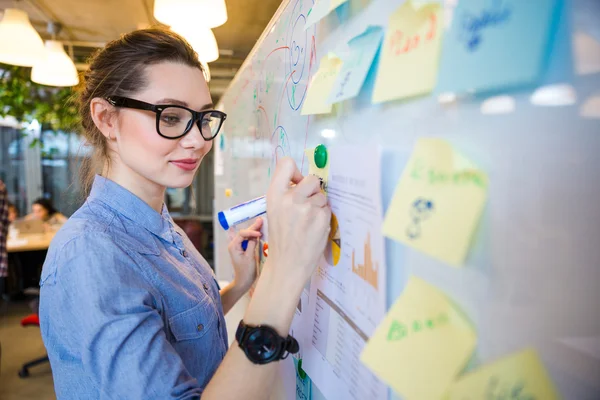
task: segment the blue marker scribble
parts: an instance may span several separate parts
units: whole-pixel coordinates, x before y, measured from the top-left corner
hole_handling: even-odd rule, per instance
[[[484,10],[478,14],[473,14],[466,11],[461,17],[461,22],[462,30],[460,34],[460,40],[466,42],[467,49],[472,52],[478,49],[482,42],[482,31],[487,28],[500,25],[505,23],[511,18],[512,10],[506,5],[504,0],[492,0],[490,8]]]
[[[421,222],[428,219],[434,211],[434,205],[432,201],[427,199],[421,198],[417,198],[413,203],[409,211],[409,214],[412,222],[409,225],[406,230],[406,233],[409,238],[414,240],[420,237],[421,233]]]

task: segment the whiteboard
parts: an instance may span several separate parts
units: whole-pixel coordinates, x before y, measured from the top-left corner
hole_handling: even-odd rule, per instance
[[[358,98],[336,105],[331,115],[303,117],[299,113],[309,80],[324,55],[372,25],[386,26],[389,14],[402,4],[402,0],[353,0],[305,32],[306,14],[313,5],[311,0],[284,0],[217,107],[229,115],[222,134],[215,144],[215,212],[266,193],[275,158],[291,155],[306,174],[308,169],[303,150],[323,143],[328,146],[378,144],[384,149],[382,187],[385,210],[417,138],[442,137],[488,173],[490,184],[487,204],[464,268],[456,269],[397,242],[386,240],[388,308],[400,294],[410,273],[419,276],[447,293],[467,314],[478,332],[478,345],[472,367],[533,345],[561,394],[568,399],[600,399],[600,197],[600,73],[596,67],[600,56],[600,2],[595,0],[574,0],[567,2],[569,11],[566,26],[572,40],[556,44],[549,72],[543,84],[564,84],[561,88],[574,97],[567,106],[534,106],[530,99],[537,87],[502,93],[514,98],[514,112],[492,116],[480,112],[485,96],[470,96],[445,105],[434,94],[406,102],[392,102],[374,106],[370,103],[377,63],[372,69]],[[232,269],[227,252],[227,236],[215,219],[216,272],[219,279],[231,280]]]

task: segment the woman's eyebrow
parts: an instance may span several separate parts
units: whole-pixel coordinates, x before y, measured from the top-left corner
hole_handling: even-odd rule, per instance
[[[185,107],[190,108],[187,102],[181,101],[176,99],[168,98],[163,98],[156,103],[161,104],[168,104],[179,105]],[[208,103],[201,107],[199,111],[201,111],[214,108],[214,107],[213,103]]]

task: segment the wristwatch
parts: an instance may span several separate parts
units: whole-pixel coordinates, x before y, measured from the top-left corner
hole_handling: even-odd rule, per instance
[[[249,360],[255,364],[264,364],[285,359],[290,353],[294,354],[299,351],[299,345],[296,339],[289,335],[285,338],[281,337],[274,328],[266,325],[252,326],[246,325],[242,319],[237,329],[235,336],[240,348],[243,350]]]

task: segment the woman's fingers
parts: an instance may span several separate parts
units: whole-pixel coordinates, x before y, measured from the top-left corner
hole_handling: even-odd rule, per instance
[[[298,169],[294,160],[288,157],[284,157],[278,162],[270,187],[273,192],[280,194],[287,192],[290,186],[290,182],[297,183],[303,180],[303,176]]]
[[[239,231],[238,236],[240,240],[241,241],[245,239],[258,238],[259,238],[263,235],[260,232],[247,229]]]
[[[307,200],[312,204],[312,205],[321,208],[327,206],[327,199],[325,195],[321,192],[318,193],[313,195]]]
[[[310,175],[301,180],[300,184],[299,182],[294,189],[294,194],[303,198],[309,198],[312,196],[321,192],[320,179],[314,175]]]

